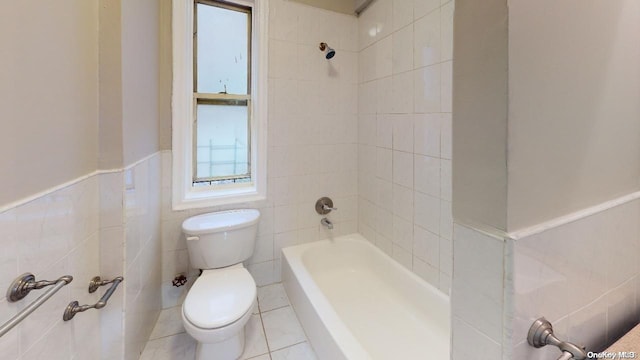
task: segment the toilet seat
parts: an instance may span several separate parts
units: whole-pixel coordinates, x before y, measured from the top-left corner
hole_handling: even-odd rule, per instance
[[[240,264],[229,268],[210,270],[205,270],[195,282],[187,295],[183,305],[183,313],[186,319],[195,326],[202,329],[214,329],[224,327],[237,321],[250,311],[255,301],[257,293],[255,281],[247,270]]]

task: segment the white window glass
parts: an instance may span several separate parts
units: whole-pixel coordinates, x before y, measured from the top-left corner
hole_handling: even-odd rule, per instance
[[[197,3],[197,42],[196,46],[197,50],[197,92],[204,93],[248,94],[249,66],[250,55],[249,50],[250,14],[240,9],[229,9],[210,5],[206,3]]]
[[[251,179],[250,144],[251,115],[249,108],[251,97],[249,89],[250,69],[250,30],[251,10],[240,6],[209,0],[195,0],[195,33],[196,45],[194,49],[196,61],[194,65],[194,97],[196,105],[196,120],[194,124],[193,177],[193,184],[221,185]]]
[[[225,179],[249,177],[249,149],[248,114],[246,105],[221,105],[199,104],[197,108],[196,171],[196,179]]]

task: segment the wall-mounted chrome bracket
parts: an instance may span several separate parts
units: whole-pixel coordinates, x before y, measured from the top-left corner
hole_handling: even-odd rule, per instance
[[[57,281],[35,281],[33,274],[25,273],[18,277],[14,281],[10,286],[7,292],[7,298],[9,302],[14,302],[24,298],[31,290],[40,289],[46,286],[54,285],[31,303],[25,307],[17,314],[0,326],[0,338],[17,325],[40,306],[50,298],[58,291],[72,281],[73,277],[69,275],[62,276]]]
[[[569,342],[560,341],[554,334],[553,331],[552,324],[543,317],[542,317],[534,321],[529,330],[527,340],[530,345],[536,348],[540,348],[548,345],[552,345],[558,347],[562,354],[558,360],[567,360],[571,359],[578,360],[582,360],[587,359],[587,354],[584,348]]]
[[[337,210],[339,209],[333,207],[333,201],[328,197],[323,197],[319,199],[318,199],[315,205],[315,209],[318,214],[323,215],[329,214],[332,210]]]
[[[52,281],[43,280],[41,281],[36,281],[34,275],[30,273],[26,273],[21,275],[13,281],[7,291],[6,297],[9,302],[15,302],[24,298],[33,290],[41,289],[48,286],[52,286],[63,280],[65,284],[69,284],[73,280],[73,276],[67,275],[63,276],[56,280]]]
[[[89,284],[88,292],[91,293],[95,292],[99,287],[109,284],[113,283],[119,279],[120,282],[124,279],[121,277],[117,277],[111,280],[102,280],[100,276],[94,276],[96,277],[92,278]]]
[[[115,291],[118,285],[123,281],[123,277],[120,276],[110,280],[103,281],[97,276],[90,281],[89,290],[90,293],[95,292],[98,287],[111,283],[112,283],[111,287],[108,289],[98,302],[92,305],[79,305],[79,301],[73,301],[69,303],[63,314],[63,321],[70,321],[76,314],[93,308],[100,309],[106,306],[109,299]]]

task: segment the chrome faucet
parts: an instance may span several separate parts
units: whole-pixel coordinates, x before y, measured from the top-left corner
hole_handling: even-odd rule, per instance
[[[333,228],[333,224],[330,220],[325,217],[321,219],[321,224],[327,228],[327,229],[332,230]]]

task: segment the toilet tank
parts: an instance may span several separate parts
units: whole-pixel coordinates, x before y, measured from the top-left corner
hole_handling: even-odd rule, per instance
[[[182,225],[182,230],[186,237],[191,266],[200,269],[211,269],[225,267],[243,262],[252,256],[255,246],[260,212],[255,209],[241,209],[209,213],[187,218]]]

